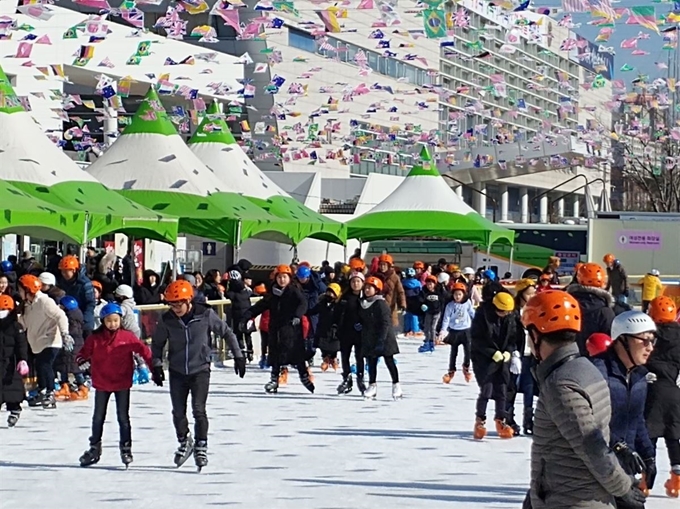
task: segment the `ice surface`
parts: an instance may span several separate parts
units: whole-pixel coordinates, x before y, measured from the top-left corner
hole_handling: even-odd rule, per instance
[[[391,386],[385,366],[380,364],[378,401],[366,403],[355,391],[345,396],[334,395],[341,378],[339,373],[315,371],[317,392],[309,395],[293,374],[278,395],[266,395],[262,389],[270,376],[253,365],[243,381],[229,369],[215,369],[207,408],[210,419],[209,465],[198,475],[191,459],[179,470],[172,463],[176,443],[171,419],[168,389],[147,385],[134,388],[132,397],[133,463],[125,472],[118,455],[118,435],[113,398],[109,408],[101,463],[88,469],[79,468],[78,458],[87,447],[93,401],[60,404],[55,412],[26,408],[16,428],[5,429],[6,412],[0,422],[0,507],[30,509],[49,507],[76,509],[192,509],[218,507],[238,507],[250,509],[477,508],[520,508],[528,484],[530,439],[524,436],[501,442],[490,428],[489,437],[482,442],[472,441],[476,384],[466,384],[459,373],[448,387],[440,382],[448,363],[448,347],[438,347],[434,354],[417,354],[415,343],[402,343],[398,362],[405,398],[397,402],[391,401]],[[674,508],[678,501],[665,498],[663,486],[669,467],[664,449],[659,451],[660,471],[654,493],[647,505],[650,509]]]

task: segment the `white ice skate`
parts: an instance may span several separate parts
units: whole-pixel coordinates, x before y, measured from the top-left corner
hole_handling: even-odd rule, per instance
[[[375,383],[371,383],[368,388],[365,392],[363,397],[367,400],[375,400],[377,395],[377,384]]]
[[[399,383],[393,383],[392,390],[392,396],[394,400],[399,400],[403,398],[403,393],[402,391]]]

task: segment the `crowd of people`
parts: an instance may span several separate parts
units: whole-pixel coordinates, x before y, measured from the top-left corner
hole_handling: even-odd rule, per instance
[[[223,273],[185,274],[166,285],[158,274],[146,270],[139,281],[123,282],[115,265],[102,265],[107,255],[82,267],[75,256],[67,255],[53,262],[51,272],[32,262],[22,265],[8,259],[0,264],[0,369],[4,374],[0,398],[6,405],[10,427],[18,423],[25,394],[23,377],[35,375],[38,391],[28,404],[54,410],[58,400],[87,399],[90,386],[96,388],[91,442],[80,460],[82,467],[97,463],[102,455],[101,441],[108,400],[115,396],[120,434],[120,455],[125,466],[133,462],[129,407],[133,373],[139,362],[150,366],[153,383],[163,386],[168,376],[173,422],[179,443],[174,462],[180,467],[192,454],[199,469],[207,465],[208,421],[206,411],[214,338],[225,343],[233,355],[235,372],[242,377],[253,358],[252,333],[259,329],[261,340],[260,368],[272,370],[264,391],[275,394],[288,383],[288,367],[297,370],[301,384],[312,394],[315,390],[312,366],[319,350],[322,371],[341,370],[337,394],[350,394],[355,386],[366,400],[378,398],[378,364],[381,359],[389,373],[393,399],[404,397],[395,356],[400,352],[398,337],[422,337],[421,354],[449,344],[451,352],[442,380],[448,384],[457,375],[459,350],[463,348],[462,373],[466,383],[475,380],[479,389],[473,428],[474,439],[483,440],[487,433],[487,406],[493,400],[493,424],[500,439],[510,439],[522,432],[533,436],[531,488],[524,507],[643,508],[646,494],[655,485],[657,440],[664,438],[672,470],[665,486],[668,496],[680,495],[680,329],[675,302],[662,294],[658,271],[651,271],[642,279],[644,313],[628,306],[629,288],[625,269],[611,254],[604,257],[605,267],[596,263],[578,264],[571,284],[560,285],[559,260],[551,258],[541,277],[502,284],[491,269],[462,268],[443,259],[432,265],[417,261],[407,268],[398,268],[388,253],[366,263],[356,254],[346,263],[324,264],[316,271],[306,262],[277,266],[266,280],[254,285],[248,260],[241,260]],[[170,308],[151,324],[137,318],[134,307],[140,303],[166,303]],[[208,302],[229,298],[232,310],[227,321],[220,319]],[[516,394],[523,394],[521,427],[515,419]],[[195,423],[192,435],[186,415],[189,395]],[[151,348],[139,339],[151,337]],[[401,312],[404,324],[397,335]],[[252,305],[251,296],[262,297]]]

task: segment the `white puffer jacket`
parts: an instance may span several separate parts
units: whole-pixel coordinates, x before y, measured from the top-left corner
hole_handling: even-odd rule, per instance
[[[19,318],[20,322],[26,330],[27,339],[32,351],[36,355],[41,352],[46,348],[63,348],[62,336],[69,333],[68,320],[64,312],[52,299],[42,292],[38,292],[35,299],[32,303],[26,302],[23,312]]]

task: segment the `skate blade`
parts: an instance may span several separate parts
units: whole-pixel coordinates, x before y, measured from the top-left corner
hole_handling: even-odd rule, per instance
[[[174,462],[177,468],[179,468],[183,466],[191,456],[193,454],[193,450],[192,449],[186,456],[182,457],[175,456]]]

